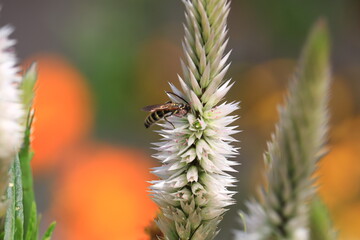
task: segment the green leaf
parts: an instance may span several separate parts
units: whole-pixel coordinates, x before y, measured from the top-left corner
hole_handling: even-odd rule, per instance
[[[244,214],[245,213],[239,212],[240,220],[243,225],[243,231],[246,232],[247,232],[246,215]]]
[[[27,235],[29,220],[32,216],[33,212],[33,205],[35,201],[34,196],[32,171],[30,163],[33,156],[33,153],[30,146],[30,138],[31,126],[33,121],[34,115],[29,112],[28,118],[27,118],[24,142],[23,146],[19,154],[22,174],[23,194],[24,221],[25,237]],[[36,207],[35,210],[36,213]]]
[[[21,85],[22,95],[21,97],[26,111],[30,111],[30,107],[31,108],[34,96],[34,88],[37,78],[37,67],[36,63],[33,63],[27,71],[23,77]]]
[[[44,235],[42,239],[43,240],[50,240],[56,225],[56,222],[52,222],[54,223],[51,223]]]
[[[23,239],[23,225],[24,221],[23,206],[23,195],[22,180],[20,162],[17,155],[10,169],[9,186],[7,190],[7,197],[9,200],[9,206],[6,214],[5,221],[5,229],[4,240]]]
[[[309,214],[310,239],[323,240],[333,240],[337,239],[337,233],[334,231],[328,210],[326,206],[324,204],[319,198],[315,198],[311,203]]]
[[[25,240],[37,240],[38,232],[38,227],[39,223],[37,213],[36,203],[34,202],[32,202],[30,215],[28,217],[28,223],[26,231]]]

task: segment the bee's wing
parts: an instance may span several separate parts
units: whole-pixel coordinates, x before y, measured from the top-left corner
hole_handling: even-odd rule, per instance
[[[156,105],[151,105],[143,107],[142,110],[148,112],[152,112],[163,109],[167,107],[166,104],[158,104]]]

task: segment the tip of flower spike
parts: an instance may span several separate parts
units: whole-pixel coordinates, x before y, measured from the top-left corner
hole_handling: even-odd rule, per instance
[[[326,21],[322,18],[317,22],[312,29],[310,34],[308,38],[302,55],[301,68],[306,78],[312,79],[320,74],[323,74],[324,70],[328,70],[329,64],[330,46],[329,33]]]
[[[320,38],[324,43],[329,44],[329,36],[328,38],[329,33],[328,26],[327,22],[325,18],[321,17],[315,24],[310,35],[310,36]]]
[[[317,29],[326,29],[327,31],[328,26],[327,21],[324,17],[320,17],[315,24],[314,28]]]

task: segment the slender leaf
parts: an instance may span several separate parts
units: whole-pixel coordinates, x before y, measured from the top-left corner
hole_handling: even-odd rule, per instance
[[[31,125],[33,121],[34,115],[30,112],[27,121],[23,147],[19,153],[20,157],[20,161],[22,174],[23,190],[23,195],[24,217],[24,228],[25,232],[24,233],[27,237],[27,232],[30,219],[33,213],[33,205],[35,200],[34,198],[33,183],[33,179],[31,167],[30,163],[33,156],[33,153],[30,146],[30,137]]]
[[[21,95],[22,101],[26,111],[29,111],[32,106],[32,104],[34,96],[34,88],[37,78],[37,67],[36,63],[33,63],[30,67],[25,73],[22,80],[21,87],[22,93]]]
[[[37,240],[38,230],[38,220],[36,204],[34,201],[32,204],[30,215],[28,220],[29,220],[25,237],[24,239],[27,240]]]
[[[10,180],[9,186],[7,190],[7,196],[9,200],[9,207],[6,215],[5,222],[5,231],[4,240],[23,239],[23,225],[24,221],[23,206],[23,192],[22,185],[21,172],[20,161],[17,155],[14,161],[10,170],[10,176],[9,180]]]
[[[337,239],[337,234],[334,230],[332,224],[329,212],[324,204],[319,198],[315,198],[311,203],[310,210],[309,214],[310,214],[309,224],[310,232],[310,239],[323,240],[333,240]]]
[[[56,222],[52,222],[54,223],[51,223],[44,235],[42,239],[43,240],[50,240],[56,225]]]

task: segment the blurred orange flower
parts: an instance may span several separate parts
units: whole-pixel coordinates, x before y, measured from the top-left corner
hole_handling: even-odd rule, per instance
[[[280,91],[284,91],[286,88],[290,77],[291,77],[295,67],[296,62],[291,59],[276,59],[269,61],[265,62],[254,67],[245,72],[244,76],[238,76],[240,82],[237,84],[245,84],[240,89],[242,98],[245,103],[249,105],[255,104],[259,101],[262,101],[263,97],[269,94]]]
[[[320,194],[329,208],[331,213],[334,218],[335,227],[339,230],[339,239],[350,240],[354,239],[359,239],[360,234],[359,230],[360,214],[360,166],[359,162],[360,150],[360,116],[354,118],[345,120],[340,124],[332,129],[330,133],[332,145],[329,148],[330,152],[325,158],[320,161],[320,167],[317,174]]]
[[[277,92],[272,92],[262,97],[262,101],[258,101],[248,112],[247,115],[246,120],[248,120],[245,124],[249,125],[264,136],[268,135],[275,127],[275,124],[278,118],[277,106],[283,102],[286,94],[282,91],[275,91]]]
[[[347,119],[352,117],[355,111],[354,96],[351,91],[351,89],[346,80],[339,76],[334,76],[331,85],[330,94],[330,106],[331,124],[339,124],[343,121]]]
[[[35,116],[32,146],[34,150],[35,154],[32,165],[35,172],[42,172],[54,166],[59,157],[59,153],[83,137],[87,134],[92,124],[93,115],[91,107],[91,100],[89,90],[84,77],[66,60],[61,56],[45,54],[32,57],[31,59],[27,60],[25,66],[34,61],[38,63],[38,79],[36,85],[36,95],[34,101]]]
[[[360,230],[359,226],[360,220],[360,202],[353,204],[347,204],[337,215],[335,219],[335,222],[338,227],[339,233],[339,240],[358,240],[360,237]]]
[[[360,166],[359,162],[360,150],[360,138],[359,141],[346,142],[330,147],[330,152],[320,163],[319,177],[320,193],[330,208],[334,208],[349,201],[354,201],[354,198],[360,194],[360,188],[359,184],[360,180]]]
[[[156,216],[157,207],[150,199],[147,189],[149,185],[147,182],[153,177],[149,172],[150,165],[149,158],[137,150],[123,149],[105,145],[93,144],[87,144],[68,156],[68,157],[77,161],[68,165],[67,170],[57,183],[54,202],[52,209],[53,218],[57,220],[59,224],[59,231],[63,236],[59,239],[74,240],[126,239],[133,240],[147,239],[145,232],[145,228],[152,220]]]
[[[346,142],[348,141],[352,142],[360,140],[360,115],[357,116],[352,118],[349,118],[344,121],[340,124],[331,130],[331,139],[332,143]]]

